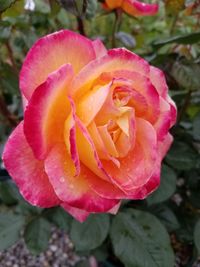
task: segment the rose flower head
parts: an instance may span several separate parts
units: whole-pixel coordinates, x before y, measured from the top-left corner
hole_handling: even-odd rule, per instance
[[[161,162],[171,144],[172,140],[169,130],[174,124],[176,119],[176,106],[168,94],[168,90],[164,75],[161,70],[151,66],[145,60],[133,53],[123,48],[107,50],[100,40],[92,41],[76,33],[66,30],[62,30],[41,38],[35,43],[26,56],[20,75],[20,87],[22,96],[24,100],[24,119],[11,134],[4,149],[3,158],[5,166],[25,199],[33,205],[46,208],[60,205],[79,221],[84,221],[89,214],[104,212],[116,213],[122,199],[144,199],[159,186]]]
[[[108,10],[111,10],[120,9],[126,13],[131,16],[137,17],[142,16],[148,16],[155,15],[158,11],[159,7],[158,4],[150,4],[146,3],[136,0],[105,0],[105,3],[103,3],[103,7]]]

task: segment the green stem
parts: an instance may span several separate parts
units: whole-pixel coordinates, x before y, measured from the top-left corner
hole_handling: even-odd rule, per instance
[[[121,25],[122,17],[122,10],[120,9],[116,9],[115,12],[115,19],[114,21],[112,35],[111,44],[113,48],[116,47],[116,40],[115,36],[117,32],[118,31],[119,31]]]
[[[77,18],[78,29],[79,33],[85,36],[86,36],[85,26],[84,25],[83,16],[79,10],[77,5],[76,1],[73,0],[74,5],[76,9],[77,13],[76,20]],[[83,14],[84,14],[87,7],[87,1],[85,0],[83,2],[82,10]]]
[[[4,95],[0,94],[0,114],[3,115],[4,119],[5,117],[6,119],[11,126],[14,127],[18,124],[18,120],[13,114],[12,115],[8,109],[3,96]]]
[[[170,30],[170,35],[173,35],[176,25],[178,18],[178,14],[177,14],[173,17],[172,24]]]
[[[182,107],[179,112],[177,119],[177,125],[180,123],[190,103],[192,91],[190,90],[189,90],[184,100],[183,106]]]
[[[11,62],[13,69],[18,76],[18,70],[17,66],[13,53],[12,48],[8,40],[5,44],[5,45],[7,49],[9,58]]]

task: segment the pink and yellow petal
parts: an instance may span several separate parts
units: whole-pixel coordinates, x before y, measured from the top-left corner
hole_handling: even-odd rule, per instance
[[[119,48],[115,49],[112,49],[108,51],[107,55],[104,56],[91,62],[86,66],[82,70],[76,77],[73,82],[71,90],[71,95],[74,96],[79,97],[85,94],[92,87],[95,80],[104,72],[116,71],[121,69],[138,72],[146,76],[150,75],[149,74],[149,66],[147,62],[143,59],[135,54],[129,51],[124,48]]]
[[[106,4],[107,5],[109,9],[113,9],[121,7],[124,0],[105,0]]]
[[[103,198],[98,195],[90,188],[86,178],[87,172],[85,172],[86,167],[81,164],[81,171],[78,176],[74,176],[75,168],[73,163],[63,144],[54,147],[48,155],[45,161],[45,169],[51,183],[55,191],[61,201],[73,207],[84,210],[88,212],[104,212],[109,210],[116,205],[119,201],[112,199],[108,200]],[[95,174],[92,175],[95,177]]]
[[[106,48],[100,39],[97,39],[92,42],[93,46],[96,56],[96,58],[102,57],[103,56],[107,54],[107,50]]]
[[[49,150],[55,143],[63,141],[63,137],[64,123],[70,110],[70,106],[69,101],[67,97],[67,91],[70,85],[71,80],[73,76],[73,72],[70,65],[63,65],[60,69],[48,76],[46,82],[39,86],[34,92],[29,102],[25,112],[24,123],[24,130],[27,140],[31,147],[37,159],[44,159]]]
[[[92,60],[94,60],[96,57],[92,42],[88,39],[82,36],[77,33],[66,30],[61,30],[61,31],[50,34],[38,40],[33,46],[28,53],[24,62],[22,68],[20,75],[20,87],[25,97],[29,100],[33,92],[38,86],[44,82],[50,73],[58,69],[63,65],[67,63],[71,64],[75,73],[77,73],[86,65]]]
[[[111,84],[107,84],[109,85],[101,86],[103,87],[96,86],[96,89],[94,86],[93,90],[92,90],[88,92],[80,99],[79,100],[76,107],[76,112],[78,116],[85,125],[86,126],[88,126],[95,118],[95,117],[98,113],[104,104],[109,94],[111,86]]]
[[[136,140],[134,148],[128,153],[128,155],[120,160],[120,168],[116,168],[114,165],[107,161],[103,161],[103,165],[107,172],[112,174],[113,178],[120,187],[124,192],[128,192],[142,186],[146,183],[153,173],[156,160],[158,156],[157,151],[157,140],[156,133],[152,125],[148,122],[142,119],[136,119]]]
[[[53,188],[50,183],[47,175],[45,172],[43,162],[36,159],[35,158],[31,149],[25,138],[23,131],[23,122],[21,122],[13,132],[9,138],[4,150],[3,157],[3,161],[7,170],[19,188],[20,192],[27,201],[33,205],[36,205],[42,207],[50,207],[58,205],[61,202],[54,192]]]
[[[77,220],[80,222],[84,222],[86,220],[90,213],[84,210],[76,208],[71,206],[66,203],[63,203],[61,206],[72,216]]]
[[[145,3],[135,0],[124,0],[121,7],[126,13],[132,16],[149,16],[154,15],[158,12],[158,8],[159,8],[157,4],[149,4]]]

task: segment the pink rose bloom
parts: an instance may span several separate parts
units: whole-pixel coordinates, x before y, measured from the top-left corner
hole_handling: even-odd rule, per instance
[[[105,8],[109,10],[117,9],[121,9],[122,10],[128,14],[132,16],[138,17],[139,16],[147,16],[154,15],[158,12],[159,6],[156,4],[149,4],[141,2],[137,0],[105,0],[104,7]]]
[[[46,208],[60,205],[79,221],[84,221],[90,213],[108,212],[116,213],[122,199],[144,199],[159,186],[161,162],[173,139],[168,130],[174,125],[176,118],[176,106],[169,96],[164,74],[158,69],[149,65],[148,62],[124,48],[107,50],[99,40],[92,41],[76,33],[67,30],[63,30],[46,36],[37,41],[30,50],[24,62],[20,75],[20,86],[25,105],[24,120],[18,125],[9,138],[5,147],[3,155],[3,160],[9,173],[17,185],[24,198],[31,204]]]

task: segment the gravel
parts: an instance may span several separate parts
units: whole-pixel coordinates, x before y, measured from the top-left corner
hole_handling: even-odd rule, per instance
[[[67,234],[58,229],[54,228],[52,230],[52,235],[49,244],[48,249],[44,252],[36,256],[32,254],[27,249],[23,239],[19,240],[17,244],[14,245],[10,248],[0,253],[0,267],[71,267],[73,266],[82,259],[74,252],[74,247]]]

